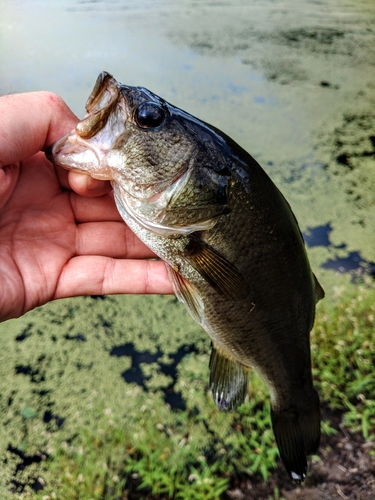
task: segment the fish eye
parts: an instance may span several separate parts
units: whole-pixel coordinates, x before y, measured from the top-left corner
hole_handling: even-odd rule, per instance
[[[158,103],[147,101],[140,104],[136,109],[134,117],[137,124],[140,128],[154,128],[159,126],[163,122],[165,115],[165,111]]]

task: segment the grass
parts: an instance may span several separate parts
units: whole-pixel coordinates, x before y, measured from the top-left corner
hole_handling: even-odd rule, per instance
[[[94,434],[86,429],[77,436],[71,444],[64,443],[50,462],[46,462],[47,470],[51,467],[60,471],[60,475],[53,474],[47,489],[38,498],[42,499],[48,491],[56,491],[57,498],[102,499],[123,498],[124,491],[137,485],[139,489],[151,493],[151,498],[179,498],[195,500],[216,499],[227,489],[231,473],[244,472],[251,474],[261,474],[266,479],[271,469],[275,466],[277,454],[270,425],[268,404],[264,405],[266,394],[261,380],[256,379],[254,399],[232,415],[219,413],[206,390],[204,378],[206,374],[206,356],[196,359],[184,360],[181,370],[185,372],[184,380],[179,387],[187,403],[185,411],[172,412],[158,397],[153,401],[144,402],[137,415],[133,415],[119,426],[106,417],[107,412],[97,415],[100,429]]]
[[[375,295],[373,283],[354,285],[349,293],[344,287],[335,289],[334,302],[328,302],[319,309],[318,315],[312,335],[312,355],[314,366],[313,372],[315,377],[321,398],[330,408],[344,410],[344,425],[353,432],[361,432],[366,440],[370,437],[370,428],[375,429],[375,375],[374,371],[375,355],[374,327],[375,323]]]
[[[276,466],[278,454],[270,424],[268,394],[261,380],[254,374],[251,381],[249,399],[235,412],[226,415],[217,410],[208,391],[208,340],[172,297],[110,297],[103,300],[77,299],[51,304],[19,320],[2,324],[0,330],[6,351],[1,360],[0,415],[3,432],[0,442],[3,459],[0,487],[1,498],[48,500],[54,498],[68,500],[147,498],[168,498],[190,500],[219,499],[228,486],[232,475],[243,473],[266,481]],[[368,282],[334,290],[333,300],[320,303],[312,336],[313,375],[322,400],[329,407],[343,412],[343,425],[350,431],[362,433],[365,439],[371,439],[371,431],[375,426],[375,381],[373,369],[375,361],[374,329],[375,323],[375,284]],[[159,372],[164,365],[173,368],[174,354],[182,345],[188,353],[175,366],[174,376]],[[165,399],[172,386],[184,403],[183,409],[170,408]],[[110,356],[115,346],[124,345],[133,341],[134,356]],[[322,425],[325,434],[334,432],[328,421]],[[147,317],[139,313],[146,306],[150,312]],[[141,372],[134,372],[137,355]],[[272,498],[281,499],[276,490]],[[129,382],[132,372],[135,382]],[[13,494],[8,496],[12,484]]]

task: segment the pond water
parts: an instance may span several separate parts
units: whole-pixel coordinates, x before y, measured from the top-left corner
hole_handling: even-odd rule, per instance
[[[47,89],[60,94],[78,116],[83,116],[85,102],[99,72],[106,70],[122,83],[145,86],[174,104],[223,130],[252,154],[268,172],[284,193],[294,209],[305,237],[313,267],[325,275],[325,269],[362,270],[375,261],[375,169],[374,164],[375,134],[373,114],[375,63],[373,30],[375,15],[373,2],[363,0],[358,2],[271,0],[258,1],[160,0],[15,0],[11,2],[1,0],[0,37],[0,93],[7,93]]]
[[[335,300],[335,286],[349,283],[352,277],[365,272],[375,274],[375,53],[375,2],[371,0],[0,0],[0,94],[50,89],[61,96],[80,118],[84,115],[84,106],[98,74],[105,69],[123,84],[144,86],[181,108],[223,130],[258,160],[291,203],[305,238],[312,267],[326,291],[326,300]],[[7,498],[8,482],[21,493],[27,485],[38,491],[56,479],[56,465],[48,472],[41,459],[75,438],[83,429],[94,434],[103,432],[100,415],[113,413],[113,422],[120,422],[131,434],[147,404],[170,421],[174,421],[165,408],[184,409],[187,403],[204,409],[208,376],[209,339],[173,296],[141,296],[80,297],[51,302],[17,319],[0,324],[2,344],[0,387],[0,498]],[[216,440],[216,434],[200,430],[201,419],[188,427],[194,441]],[[186,390],[191,380],[192,394]]]

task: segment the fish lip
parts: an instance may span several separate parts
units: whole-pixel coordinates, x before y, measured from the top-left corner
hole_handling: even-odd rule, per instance
[[[75,133],[75,129],[74,129],[68,133],[57,141],[45,151],[46,157],[53,163],[67,170],[82,173],[86,173],[86,169],[82,166],[73,166],[64,161],[67,158],[71,155],[77,155],[90,151],[93,153],[97,163],[97,167],[101,167],[101,162],[105,154],[100,148],[86,140],[82,139]],[[99,176],[102,179],[110,179],[109,175]]]
[[[73,162],[73,167],[68,159],[74,155],[78,156],[89,151],[93,154],[90,161],[96,172],[89,172],[92,177],[100,179],[112,180],[111,166],[106,164],[106,158],[120,136],[124,138],[125,124],[129,116],[125,99],[119,91],[119,85],[111,76],[107,81],[105,87],[99,91],[94,87],[96,94],[93,98],[89,97],[87,107],[88,111],[83,119],[77,123],[76,127],[61,138],[46,150],[47,158],[52,162],[68,170],[85,173],[89,170],[84,161],[80,164],[79,160]]]
[[[111,149],[109,148],[103,151],[99,147],[88,140],[84,139],[78,135],[74,129],[67,134],[61,139],[55,143],[52,149],[52,155],[56,156],[63,152],[64,149],[67,149],[68,151],[64,153],[65,155],[71,153],[78,154],[85,151],[85,150],[89,150],[93,152],[97,160],[99,167],[101,164],[101,162],[106,153]],[[81,147],[82,151],[77,150],[76,146]],[[72,147],[71,151],[68,150]],[[67,167],[69,169],[73,168]]]
[[[125,99],[120,91],[120,87],[117,81],[107,72],[102,72],[98,77],[91,93],[86,103],[86,116],[75,126],[75,132],[80,138],[87,139],[91,138],[104,129],[110,117],[119,105],[121,107],[120,101]],[[126,112],[125,121],[129,118]]]

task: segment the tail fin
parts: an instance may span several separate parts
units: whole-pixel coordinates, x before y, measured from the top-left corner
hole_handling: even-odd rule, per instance
[[[300,482],[304,481],[307,471],[307,455],[311,454],[316,452],[319,446],[320,438],[320,420],[319,399],[315,390],[314,405],[310,412],[286,411],[277,412],[271,408],[271,416],[273,429],[281,458],[288,473],[294,482]]]

